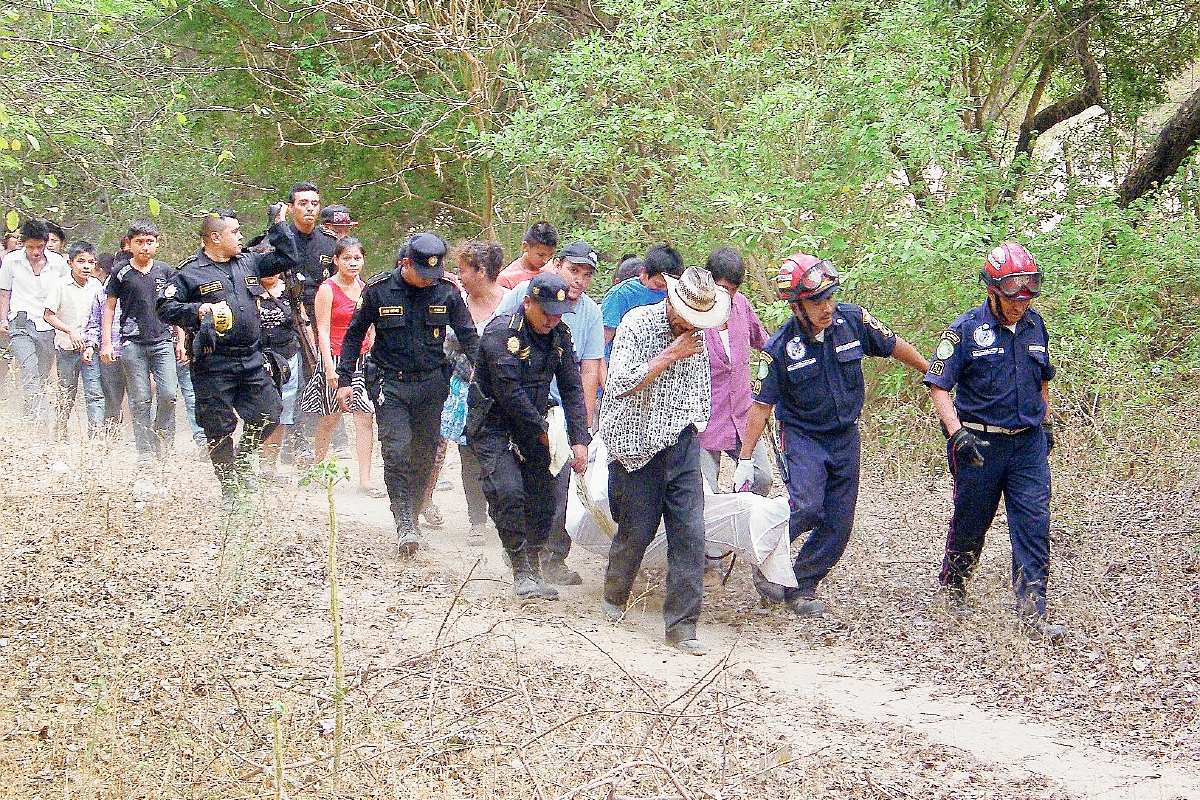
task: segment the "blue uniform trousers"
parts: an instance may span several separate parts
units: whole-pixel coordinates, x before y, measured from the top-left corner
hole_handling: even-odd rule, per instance
[[[980,468],[957,464],[953,450],[947,445],[950,471],[954,477],[954,507],[940,580],[945,587],[962,588],[977,564],[983,549],[986,530],[990,527],[1002,495],[1005,501],[1012,549],[1012,579],[1018,614],[1044,617],[1049,553],[1049,508],[1051,481],[1045,435],[1039,426],[1018,435],[973,433],[990,444],[982,452],[985,462]]]
[[[799,588],[787,590],[788,597],[814,598],[817,583],[825,577],[842,556],[851,535],[859,487],[860,459],[860,435],[856,424],[834,434],[812,434],[791,426],[783,426],[782,442],[790,473],[788,485],[790,512],[789,533],[793,542],[807,531],[811,531],[795,558],[793,567]]]

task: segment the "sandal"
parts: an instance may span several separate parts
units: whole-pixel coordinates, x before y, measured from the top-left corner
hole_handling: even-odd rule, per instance
[[[358,492],[363,495],[373,498],[386,498],[388,495],[385,489],[375,486],[364,486],[360,485]]]

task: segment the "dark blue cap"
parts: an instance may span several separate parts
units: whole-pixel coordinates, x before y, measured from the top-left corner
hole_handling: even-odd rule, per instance
[[[444,260],[448,249],[447,244],[440,236],[431,232],[425,232],[414,235],[406,245],[407,251],[406,255],[411,261],[415,270],[422,278],[435,279],[442,277],[444,273]]]
[[[565,280],[555,273],[539,273],[530,282],[527,295],[540,305],[543,311],[551,315],[560,316],[571,309],[572,304],[569,298],[568,286]]]

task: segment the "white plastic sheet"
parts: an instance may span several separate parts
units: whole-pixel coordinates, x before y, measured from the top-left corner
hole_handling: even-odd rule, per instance
[[[706,553],[715,557],[732,552],[756,565],[771,582],[790,587],[798,586],[792,569],[788,533],[788,503],[786,497],[766,498],[751,493],[711,494],[706,485],[704,514]],[[580,476],[573,474],[566,515],[566,528],[574,543],[600,555],[607,556],[615,525],[610,516],[608,498],[608,454],[602,439],[596,435],[589,449],[589,467],[583,478],[589,502],[581,495]],[[666,566],[666,544],[664,528],[660,526],[657,536],[647,549],[642,564],[643,568]]]

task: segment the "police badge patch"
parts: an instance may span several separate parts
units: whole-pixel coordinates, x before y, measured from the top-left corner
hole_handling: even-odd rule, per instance
[[[994,344],[996,340],[996,334],[989,326],[983,325],[975,330],[973,334],[973,339],[979,347],[987,348]]]
[[[944,370],[944,362],[941,360],[936,360],[929,366],[929,374],[935,377],[938,377],[942,375]]]
[[[520,351],[520,342],[517,336],[511,336],[507,339],[506,348],[510,354],[515,355]]]
[[[806,347],[802,337],[798,336],[790,340],[785,347],[785,351],[790,360],[798,361],[804,358],[806,354]]]
[[[949,359],[954,354],[954,345],[947,339],[942,339],[937,346],[935,353],[935,358],[941,360]]]

